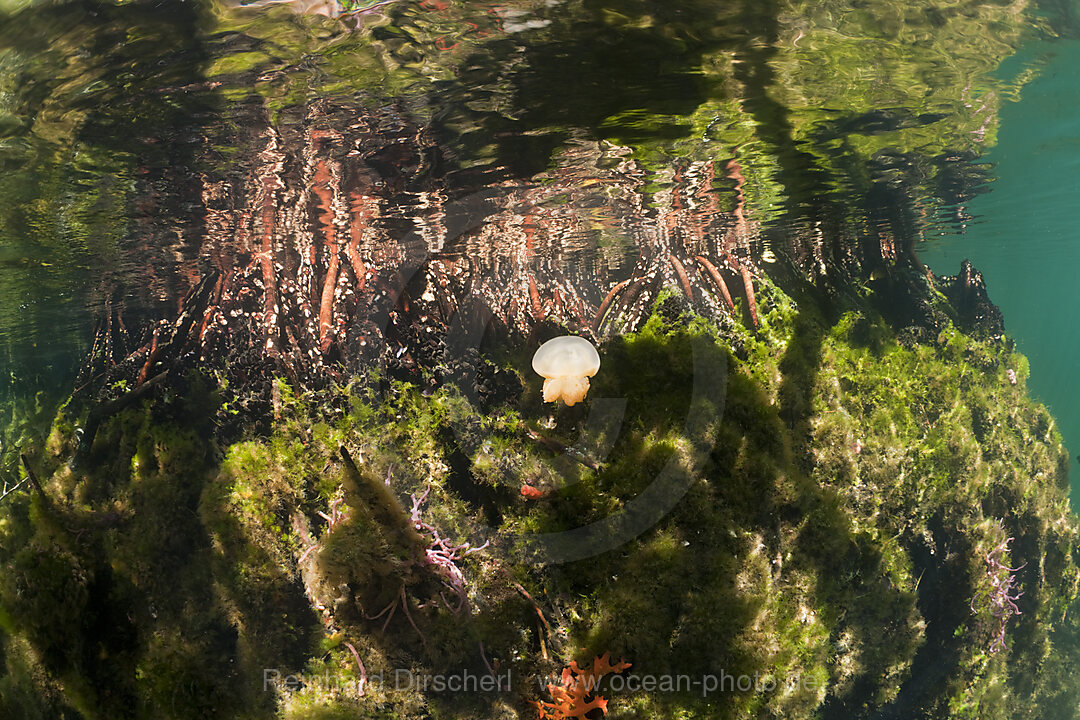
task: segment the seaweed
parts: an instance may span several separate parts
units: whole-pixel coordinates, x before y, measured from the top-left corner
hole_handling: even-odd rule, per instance
[[[14,492],[0,507],[0,627],[7,694],[26,713],[192,717],[214,710],[216,717],[471,717],[535,712],[541,677],[604,654],[634,658],[634,674],[602,696],[619,717],[865,717],[923,711],[927,716],[1048,717],[1079,695],[1065,671],[1076,628],[1078,525],[1067,504],[1066,455],[1050,415],[1024,394],[1028,365],[1005,338],[975,339],[948,325],[922,343],[904,343],[873,309],[851,306],[831,321],[763,279],[758,293],[759,327],[720,326],[661,300],[640,330],[602,343],[603,367],[584,406],[554,409],[541,401],[541,380],[521,371],[531,354],[528,344],[494,351],[503,372],[521,372],[520,391],[480,408],[468,387],[359,378],[316,393],[277,381],[278,416],[268,433],[225,431],[231,415],[214,377],[192,373],[104,419],[87,463],[69,468],[78,420],[60,412],[49,443],[26,454],[43,492]],[[531,542],[616,517],[664,477],[686,480],[671,506],[631,535],[581,534],[570,561],[535,565]],[[998,518],[1014,555],[1029,561],[1010,573],[1024,591],[1007,626],[971,614],[970,599],[983,596]],[[426,681],[456,674],[491,683],[493,692],[449,693]],[[710,367],[726,367],[719,396],[695,392],[695,375]],[[755,678],[749,685],[688,686],[680,678]],[[642,691],[639,680],[675,679]]]

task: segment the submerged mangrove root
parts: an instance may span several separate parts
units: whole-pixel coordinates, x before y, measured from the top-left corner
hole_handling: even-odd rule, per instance
[[[678,289],[703,316],[729,314],[735,306],[723,274],[742,276],[752,319],[757,320],[752,286],[747,280],[755,228],[740,205],[734,213],[721,210],[713,187],[717,174],[713,162],[681,163],[673,169],[674,186],[650,199],[645,169],[624,158],[617,165],[592,161],[597,177],[584,184],[573,163],[552,173],[552,183],[508,178],[482,203],[453,189],[433,169],[438,151],[425,128],[411,125],[395,107],[376,111],[319,101],[279,124],[253,117],[240,143],[251,168],[247,177],[224,179],[204,176],[200,202],[205,211],[201,237],[187,239],[203,270],[170,280],[169,286],[190,288],[176,317],[130,330],[141,346],[118,364],[113,353],[94,351],[94,367],[83,376],[140,386],[178,358],[223,369],[232,386],[252,388],[282,374],[297,388],[319,388],[380,366],[414,371],[431,363],[439,337],[466,315],[485,315],[508,332],[527,338],[550,323],[592,337],[620,334],[640,326],[663,288]],[[607,209],[640,252],[634,264],[619,267],[579,253],[568,239],[590,235],[591,216],[565,210],[576,206]],[[110,308],[95,337],[95,348],[113,348],[120,307]],[[622,157],[625,149],[601,143],[574,153]],[[695,261],[706,268],[707,278],[691,269]]]
[[[149,396],[154,390],[163,385],[169,374],[169,370],[165,370],[118,398],[95,406],[90,412],[84,425],[82,435],[78,443],[76,452],[72,460],[72,466],[76,467],[82,464],[90,454],[98,429],[103,421],[130,406],[136,402]]]

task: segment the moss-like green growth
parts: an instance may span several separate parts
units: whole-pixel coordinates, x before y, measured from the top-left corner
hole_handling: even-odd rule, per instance
[[[210,383],[196,379],[150,404],[118,414],[100,429],[92,463],[73,472],[62,462],[74,425],[64,418],[37,458],[51,501],[22,495],[4,507],[0,531],[0,639],[4,709],[23,716],[118,717],[528,717],[545,681],[568,663],[608,652],[634,666],[602,687],[613,717],[871,717],[881,712],[932,717],[1056,717],[1079,697],[1067,670],[1077,658],[1077,523],[1066,502],[1066,456],[1049,414],[1025,395],[1026,364],[1005,341],[976,341],[949,327],[925,344],[900,343],[879,316],[853,307],[831,323],[762,280],[759,329],[750,331],[689,316],[668,296],[639,332],[606,341],[588,403],[570,408],[544,405],[527,364],[532,347],[504,348],[502,362],[522,380],[518,391],[481,409],[464,382],[426,391],[407,383],[354,382],[326,396],[299,396],[281,384],[281,410],[271,433],[218,445],[211,417],[227,415]],[[986,562],[999,518],[1013,538],[1009,556],[1024,596],[1007,627],[1008,650],[990,652],[996,622],[976,599],[988,591]],[[592,524],[598,529],[576,545],[547,546],[572,550],[573,562],[532,565],[536,540]],[[603,523],[643,498],[671,502],[631,533]],[[487,676],[489,666],[503,680],[497,692],[453,692],[436,686],[436,677]]]

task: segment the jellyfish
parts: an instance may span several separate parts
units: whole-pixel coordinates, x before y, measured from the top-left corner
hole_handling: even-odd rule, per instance
[[[541,376],[545,378],[543,389],[543,398],[545,402],[556,402],[561,399],[567,406],[571,406],[583,400],[589,388],[588,378],[596,374],[600,366],[600,359],[596,348],[587,339],[577,336],[564,336],[554,338],[542,344],[533,356],[532,367]]]

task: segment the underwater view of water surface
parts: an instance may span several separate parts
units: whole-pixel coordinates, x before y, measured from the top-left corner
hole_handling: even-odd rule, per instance
[[[1080,61],[1080,44],[1074,42],[1030,43],[1008,65],[1030,63],[1039,67],[1038,75],[1022,90],[1020,101],[1002,107],[998,140],[982,159],[994,166],[992,189],[964,204],[966,216],[962,232],[950,227],[926,234],[927,242],[919,247],[919,258],[936,270],[950,272],[966,257],[975,263],[992,289],[993,301],[1002,308],[1009,336],[1014,338],[1032,366],[1030,387],[1034,395],[1051,408],[1069,448],[1080,448],[1080,386],[1072,359],[1080,350],[1080,326],[1071,314],[1055,312],[1054,307],[1071,302],[1072,269],[1077,251],[1074,211],[1080,192],[1080,106],[1073,88],[1073,70]],[[1074,451],[1070,476],[1075,506],[1080,472]]]
[[[1076,163],[1075,79],[1080,25],[1071,2],[916,0],[528,0],[488,1],[200,0],[192,2],[0,0],[0,718],[543,718],[1047,718],[1080,718],[1080,522],[1068,503],[1080,433],[1072,359],[1080,335],[1067,315]]]

